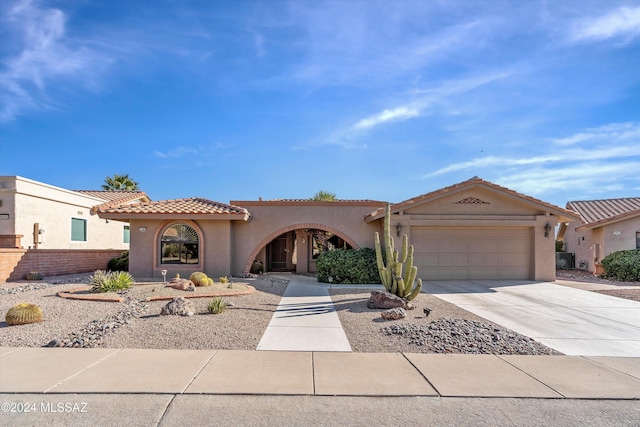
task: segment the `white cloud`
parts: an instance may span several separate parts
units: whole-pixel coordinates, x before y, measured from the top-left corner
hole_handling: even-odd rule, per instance
[[[601,141],[607,143],[613,140],[619,141],[634,138],[640,138],[640,123],[632,122],[625,123],[616,123],[605,125],[600,127],[587,129],[587,130],[564,138],[552,139],[553,143],[563,146],[567,146],[589,141]]]
[[[208,146],[180,146],[168,151],[153,150],[153,155],[159,158],[166,159],[175,159],[187,156],[194,156],[199,158],[212,156],[213,155],[221,150],[235,147],[235,144],[227,144],[218,143]]]
[[[353,126],[355,130],[362,129],[368,129],[387,122],[392,121],[406,120],[407,119],[419,116],[420,114],[419,110],[415,108],[403,106],[404,107],[399,107],[392,110],[385,109],[380,113],[366,118],[359,121]]]
[[[598,41],[621,37],[622,38],[631,39],[640,36],[640,7],[628,8],[630,7],[620,7],[606,15],[581,21],[572,26],[570,36],[571,40],[576,42],[587,41]]]
[[[12,7],[5,8],[1,19],[11,37],[22,40],[22,46],[14,55],[4,59],[0,74],[0,100],[3,106],[0,112],[0,121],[10,121],[26,110],[51,108],[56,103],[50,99],[48,89],[51,82],[64,81],[74,83],[79,81],[88,86],[95,85],[94,77],[107,65],[112,62],[111,58],[84,45],[76,46],[66,36],[66,16],[61,10],[43,8],[38,4],[29,0],[15,2]]]

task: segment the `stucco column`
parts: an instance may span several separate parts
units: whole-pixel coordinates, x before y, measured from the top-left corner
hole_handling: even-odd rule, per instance
[[[308,273],[309,270],[308,266],[309,262],[309,242],[312,235],[307,231],[299,228],[296,232],[296,240],[297,258],[296,273],[300,274],[304,273]]]

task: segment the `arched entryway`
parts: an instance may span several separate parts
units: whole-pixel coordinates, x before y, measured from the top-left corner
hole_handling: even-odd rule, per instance
[[[263,265],[265,272],[273,271],[278,272],[290,271],[300,273],[315,272],[315,259],[322,252],[339,248],[358,248],[357,244],[347,235],[334,228],[320,224],[296,224],[275,231],[264,238],[251,254],[245,265],[244,274],[250,273],[252,264],[258,259]]]

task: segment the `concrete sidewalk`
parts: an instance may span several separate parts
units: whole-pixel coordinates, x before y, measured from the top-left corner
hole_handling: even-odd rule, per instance
[[[262,338],[258,345],[257,350],[293,351],[320,351],[351,352],[351,347],[342,326],[329,293],[325,287],[317,286],[317,279],[300,276],[285,276],[289,283],[281,300]]]
[[[0,393],[39,393],[44,394],[95,393],[199,394],[295,395],[332,396],[400,396],[621,399],[640,399],[640,358],[548,356],[446,355],[430,354],[256,351],[210,350],[84,349],[47,348],[0,348]]]
[[[357,426],[410,424],[414,425],[431,424],[445,426],[511,425],[524,426],[606,426],[633,425],[640,417],[640,358],[553,356],[440,355],[430,354],[197,350],[71,349],[59,348],[0,348],[0,426],[56,426],[95,425],[160,426],[205,425],[223,423],[227,425],[282,426],[316,425],[335,426],[350,425]]]

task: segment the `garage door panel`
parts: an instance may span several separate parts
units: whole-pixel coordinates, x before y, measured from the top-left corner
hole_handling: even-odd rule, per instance
[[[531,237],[528,229],[472,229],[450,228],[414,228],[411,232],[411,242],[415,247],[414,262],[419,268],[419,276],[426,280],[502,279],[529,279],[531,268]]]

